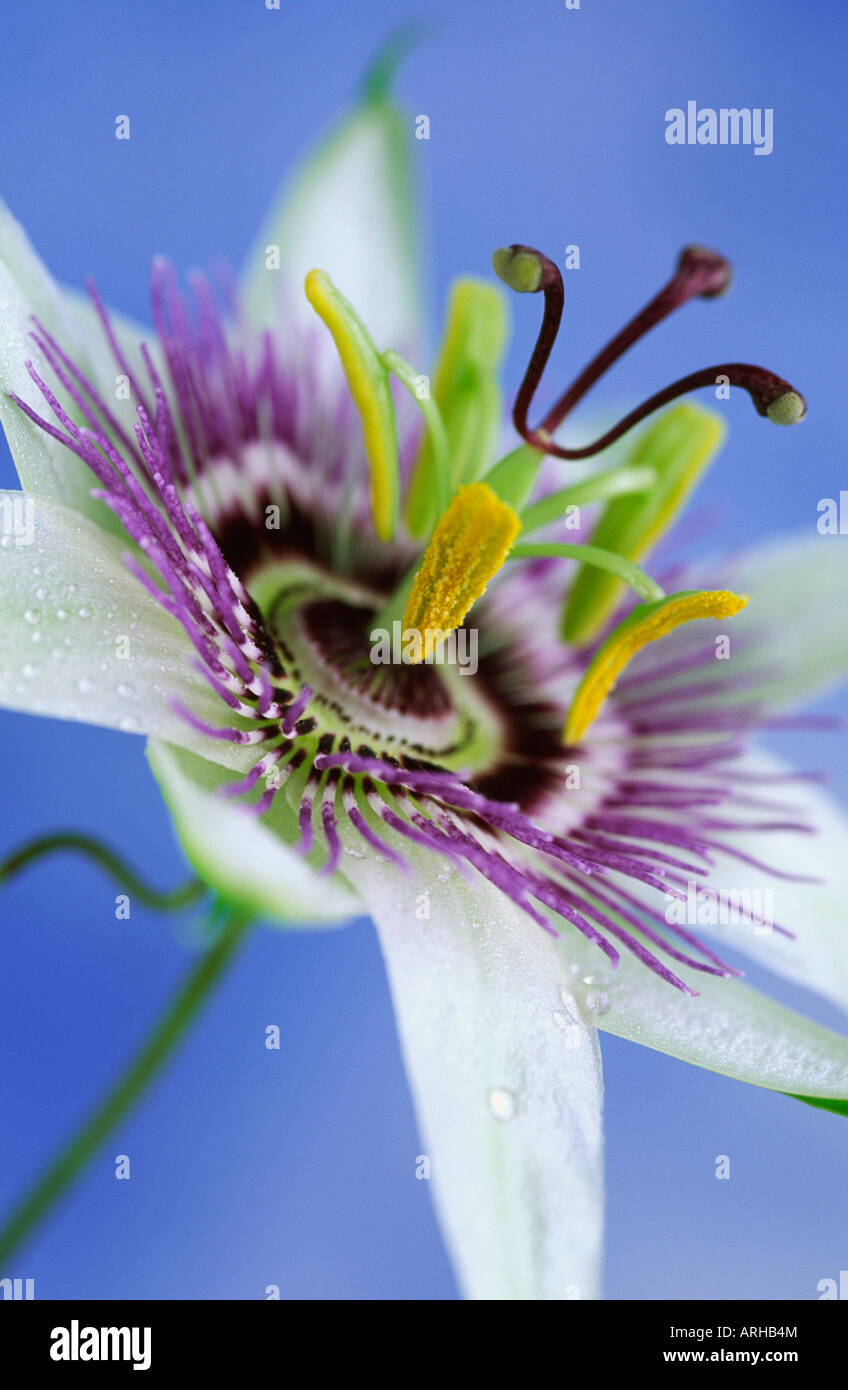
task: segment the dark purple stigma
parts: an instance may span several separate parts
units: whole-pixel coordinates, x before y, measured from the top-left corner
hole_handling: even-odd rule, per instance
[[[679,379],[642,403],[591,444],[578,448],[567,448],[554,443],[551,435],[596,382],[633,344],[680,306],[696,297],[713,298],[725,292],[731,283],[730,263],[717,252],[698,246],[684,247],[671,280],[592,360],[534,429],[528,422],[529,410],[560,328],[565,299],[562,275],[553,261],[531,247],[515,244],[494,253],[493,266],[500,279],[519,292],[543,292],[545,309],[541,328],[515,402],[512,418],[517,432],[528,444],[552,456],[576,461],[602,452],[649,415],[675,399],[701,387],[715,386],[719,379],[748,391],[758,412],[779,424],[795,423],[806,414],[806,401],[788,382],[765,368],[743,363],[726,363],[708,367]]]

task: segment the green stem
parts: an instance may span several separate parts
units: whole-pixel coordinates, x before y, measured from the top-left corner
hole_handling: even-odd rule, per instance
[[[665,597],[665,591],[646,573],[626,558],[613,552],[592,545],[563,543],[543,543],[539,544],[516,544],[510,553],[508,559],[525,559],[541,557],[550,557],[571,559],[606,570],[618,576],[644,600],[653,602]]]
[[[10,1258],[61,1198],[112,1131],[128,1114],[178,1047],[188,1028],[230,962],[249,925],[249,920],[234,913],[228,917],[217,939],[192,968],[175,997],[165,1010],[149,1038],[118,1082],[71,1141],[64,1148],[13,1210],[0,1232],[0,1268],[8,1264]]]
[[[656,481],[657,474],[653,468],[646,466],[625,467],[617,466],[593,475],[543,498],[526,509],[521,516],[523,534],[528,534],[561,518],[567,506],[608,500],[623,495],[647,491]]]
[[[0,861],[0,884],[8,880],[24,868],[44,855],[58,851],[72,851],[80,853],[91,859],[122,886],[128,894],[148,906],[162,910],[172,910],[184,907],[198,900],[207,891],[205,886],[196,876],[172,890],[159,891],[144,883],[117,854],[92,836],[70,831],[59,831],[36,838],[13,852]]]

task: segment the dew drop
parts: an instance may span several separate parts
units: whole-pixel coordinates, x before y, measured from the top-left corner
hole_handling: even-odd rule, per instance
[[[31,679],[35,677],[37,673],[35,667],[30,663],[25,663],[21,669],[21,675],[27,679]]]
[[[514,1095],[508,1090],[503,1088],[498,1088],[488,1091],[488,1102],[491,1113],[500,1121],[509,1121],[516,1112],[516,1103]]]
[[[46,597],[46,591],[43,586],[39,586],[35,591],[35,595],[37,599],[42,600]]]
[[[123,716],[119,722],[119,727],[122,731],[131,732],[137,731],[139,726],[137,720],[132,716]]]
[[[86,619],[91,616],[91,610],[84,606],[81,606],[78,610],[78,616],[83,619]]]
[[[61,608],[56,610],[56,617],[59,621],[63,621],[67,619],[68,615],[67,611]]]
[[[26,622],[32,625],[37,625],[40,620],[40,614],[39,610],[29,609],[24,612],[24,618]]]
[[[77,683],[77,688],[81,693],[86,694],[91,693],[95,688],[94,683],[87,678],[83,677]]]
[[[124,683],[119,683],[116,688],[119,696],[123,698],[130,698],[135,694],[134,689],[131,685]]]

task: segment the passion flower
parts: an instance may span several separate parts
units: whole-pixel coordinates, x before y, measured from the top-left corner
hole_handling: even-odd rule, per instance
[[[751,394],[758,411],[781,424],[801,418],[804,398],[775,373],[733,362],[691,373],[637,407],[590,445],[567,448],[555,436],[570,411],[620,355],[676,307],[726,290],[730,267],[717,253],[688,247],[669,285],[595,358],[536,427],[527,418],[563,314],[562,278],[550,259],[518,243],[495,254],[495,270],[514,291],[544,294],[543,324],[512,413],[519,444],[497,459],[505,301],[494,283],[466,277],[455,285],[431,389],[417,354],[411,206],[403,201],[405,124],[381,83],[371,83],[365,103],[320,153],[263,236],[243,292],[196,274],[186,294],[171,266],[158,259],[152,273],[153,342],[108,312],[92,285],[90,308],[58,293],[8,213],[0,230],[3,420],[35,518],[28,545],[7,534],[0,561],[4,614],[2,700],[9,707],[149,734],[148,754],[189,859],[204,882],[241,913],[293,925],[372,914],[381,938],[443,1225],[465,1291],[474,1297],[596,1297],[601,1228],[600,1026],[729,1075],[838,1109],[848,1102],[848,1043],[748,989],[705,938],[723,929],[680,920],[692,889],[774,869],[791,910],[780,926],[750,912],[731,943],[845,1000],[847,959],[826,918],[810,817],[836,815],[795,776],[745,748],[786,697],[845,673],[848,657],[844,620],[824,651],[800,611],[843,578],[846,549],[805,542],[751,559],[650,574],[640,567],[675,519],[723,435],[712,414],[679,404],[637,435],[630,456],[574,479],[565,470],[604,451],[661,406],[722,376]],[[421,637],[416,661],[373,662],[373,632],[397,622]],[[435,660],[445,638],[465,623],[479,634],[479,664],[472,675]],[[592,509],[591,541],[563,540],[561,520],[578,506]],[[703,620],[735,617],[729,662]],[[797,632],[809,677],[799,647],[775,651],[774,632]],[[775,783],[788,786],[799,808],[774,798]]]

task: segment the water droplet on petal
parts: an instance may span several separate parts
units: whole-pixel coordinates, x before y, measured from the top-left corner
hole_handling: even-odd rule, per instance
[[[36,668],[30,663],[25,663],[21,669],[21,674],[27,679],[33,679],[36,675]]]
[[[564,988],[561,992],[562,1003],[566,1006],[564,1011],[555,1011],[553,1015],[554,1024],[563,1032],[566,1047],[570,1050],[576,1050],[580,1048],[584,1035],[582,1027],[571,1011],[570,1007],[571,999],[567,992]]]
[[[95,688],[94,683],[87,678],[83,677],[78,681],[77,686],[80,693],[87,694],[92,692]]]
[[[131,698],[134,693],[134,689],[131,685],[124,683],[119,683],[116,688],[119,696],[123,698]]]
[[[516,1103],[514,1095],[508,1090],[503,1088],[498,1088],[488,1091],[488,1103],[492,1114],[501,1121],[509,1121],[516,1112]]]
[[[25,621],[30,624],[35,625],[40,621],[40,614],[39,610],[29,609],[25,611],[24,616]]]
[[[91,610],[84,606],[81,606],[78,610],[78,616],[83,619],[87,619],[91,614]]]

